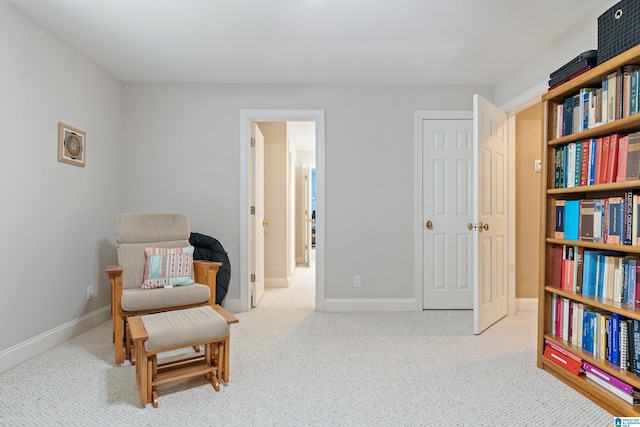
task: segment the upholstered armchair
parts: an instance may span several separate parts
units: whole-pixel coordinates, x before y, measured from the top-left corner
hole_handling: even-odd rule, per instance
[[[131,360],[131,341],[128,329],[127,318],[131,316],[209,305],[231,323],[238,320],[216,303],[216,275],[221,263],[208,261],[195,261],[186,254],[193,250],[189,242],[190,232],[189,217],[184,214],[156,213],[129,213],[118,215],[116,222],[116,232],[118,265],[106,267],[111,284],[111,302],[113,338],[115,346],[115,364],[122,364],[125,358]],[[186,273],[189,261],[192,262],[192,270]]]

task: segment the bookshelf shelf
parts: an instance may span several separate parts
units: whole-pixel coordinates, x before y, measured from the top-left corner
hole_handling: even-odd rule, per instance
[[[569,98],[581,94],[582,88],[600,88],[604,78],[628,65],[640,65],[640,44],[543,95],[543,152],[541,204],[540,278],[538,306],[538,341],[537,366],[553,375],[616,416],[640,417],[640,406],[634,406],[582,375],[577,375],[563,368],[544,355],[547,342],[574,355],[604,372],[640,390],[640,374],[611,362],[600,351],[583,349],[582,340],[566,339],[566,327],[562,334],[558,334],[558,300],[567,306],[588,308],[607,318],[615,314],[629,320],[627,326],[640,320],[640,307],[636,307],[633,301],[624,304],[614,299],[595,296],[583,295],[581,287],[568,288],[560,286],[555,282],[560,277],[557,260],[558,246],[563,248],[571,246],[577,251],[603,251],[616,252],[620,258],[633,258],[640,265],[640,245],[613,244],[584,240],[558,238],[556,209],[558,203],[580,200],[581,207],[587,199],[606,199],[623,196],[633,191],[640,193],[640,179],[597,184],[598,181],[616,181],[611,179],[596,180],[596,185],[583,185],[565,188],[558,184],[557,157],[559,149],[587,140],[592,140],[616,134],[625,135],[640,131],[640,114],[633,114],[564,136],[558,137],[564,117],[559,111]],[[620,90],[616,102],[620,103],[622,95]],[[576,174],[575,183],[579,183],[581,177]],[[640,78],[638,78],[638,90],[640,94]],[[584,237],[580,229],[579,237]],[[636,348],[636,353],[640,354],[640,349]]]

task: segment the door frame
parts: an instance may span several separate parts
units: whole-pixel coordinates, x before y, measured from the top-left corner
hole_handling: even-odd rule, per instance
[[[240,312],[249,311],[251,307],[250,276],[250,266],[249,257],[250,245],[249,226],[250,222],[249,187],[249,138],[250,133],[249,124],[253,121],[315,121],[316,167],[316,252],[315,303],[316,311],[324,311],[324,258],[324,239],[325,219],[324,204],[325,196],[324,192],[325,160],[325,133],[324,110],[289,110],[267,109],[240,109],[240,210],[241,214],[240,221],[240,273]]]
[[[473,120],[473,110],[465,110],[452,111],[444,110],[415,110],[414,117],[415,134],[414,139],[414,186],[415,190],[414,197],[414,221],[415,225],[414,236],[415,269],[414,274],[415,279],[416,311],[423,311],[423,243],[423,214],[422,210],[423,184],[422,179],[423,173],[422,120]],[[508,156],[509,162],[508,173],[508,232],[509,236],[508,247],[508,314],[515,314],[515,232],[515,197],[511,197],[515,191],[515,171],[513,163],[514,142],[511,137],[511,124],[509,120],[508,131]]]

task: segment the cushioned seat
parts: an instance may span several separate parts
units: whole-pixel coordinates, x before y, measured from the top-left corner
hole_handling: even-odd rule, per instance
[[[195,284],[185,286],[179,286],[171,288],[162,288],[150,290],[146,289],[123,289],[121,304],[124,311],[141,311],[159,309],[185,305],[204,304],[208,303],[210,296],[210,290],[207,285]]]
[[[196,307],[207,305],[215,308],[216,276],[221,263],[208,261],[193,261],[193,247],[189,244],[190,230],[189,217],[185,214],[161,213],[128,213],[118,215],[116,222],[116,230],[118,265],[106,267],[112,286],[112,324],[115,347],[115,361],[118,365],[131,357],[131,341],[127,333],[127,318],[131,316]],[[232,322],[238,320],[219,306],[220,311]]]
[[[199,307],[195,308],[162,313],[150,314],[141,317],[148,337],[144,344],[145,348],[148,352],[155,352],[170,348],[179,348],[191,346],[195,343],[209,341],[229,335],[230,327],[224,318],[208,307]]]

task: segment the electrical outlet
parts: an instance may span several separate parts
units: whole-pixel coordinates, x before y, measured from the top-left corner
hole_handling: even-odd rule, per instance
[[[360,287],[361,285],[361,276],[357,275],[355,276],[354,277],[354,287]]]
[[[95,297],[94,292],[94,287],[91,285],[87,287],[86,296],[88,301],[94,298]]]

